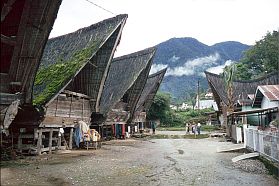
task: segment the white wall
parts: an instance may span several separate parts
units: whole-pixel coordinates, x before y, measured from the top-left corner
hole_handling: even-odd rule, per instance
[[[263,97],[261,104],[261,108],[263,109],[277,107],[279,106],[279,101],[270,101],[265,97]]]

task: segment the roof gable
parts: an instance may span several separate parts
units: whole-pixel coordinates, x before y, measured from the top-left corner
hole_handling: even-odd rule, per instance
[[[140,111],[140,112],[144,110],[146,111],[149,110],[150,107],[157,92],[163,79],[165,74],[167,70],[167,68],[166,68],[162,70],[149,76],[146,83],[139,100],[137,103],[136,107],[136,111]]]
[[[25,99],[24,103],[32,103],[32,89],[36,73],[42,56],[43,50],[45,46],[59,9],[62,0],[51,1],[53,0],[30,0],[26,1],[22,0],[3,0],[1,3],[1,66],[1,73],[8,73],[11,82],[16,82],[21,85],[18,91],[24,93]]]
[[[134,53],[120,57],[114,59],[110,67],[107,79],[106,79],[104,91],[101,98],[100,107],[100,113],[106,114],[124,95],[127,90],[132,87],[132,86],[136,81],[139,77],[142,72],[147,68],[151,62],[151,60],[155,53],[155,48],[150,48]]]
[[[253,106],[260,106],[262,101],[263,97],[265,97],[270,101],[279,101],[279,85],[261,85],[263,86],[258,86],[258,88],[257,88],[253,102]]]
[[[34,104],[46,104],[51,101],[73,81],[77,75],[85,71],[81,71],[90,64],[97,67],[96,62],[101,60],[105,67],[101,66],[104,70],[100,73],[104,74],[115,50],[115,45],[117,45],[120,38],[119,34],[111,41],[113,47],[106,50],[108,48],[101,48],[108,42],[115,32],[121,33],[123,25],[124,25],[128,15],[118,15],[118,16],[111,18],[85,28],[80,29],[75,32],[54,38],[49,40],[45,49],[41,66],[37,74],[33,91],[34,91]],[[106,60],[99,59],[107,55]],[[89,93],[84,90],[79,93]],[[99,79],[103,79],[102,75]],[[85,73],[87,77],[88,79],[87,73]]]

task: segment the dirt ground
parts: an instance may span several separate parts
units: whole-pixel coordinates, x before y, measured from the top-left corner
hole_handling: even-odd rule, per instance
[[[104,143],[101,149],[95,150],[74,150],[67,154],[63,154],[43,155],[39,157],[29,157],[19,160],[12,164],[1,168],[1,185],[55,185],[59,186],[76,185],[117,186],[144,185],[160,185],[165,186],[174,185],[245,185],[274,186],[279,184],[278,180],[267,174],[243,170],[234,166],[231,159],[242,153],[216,153],[216,147],[224,145],[229,142],[221,142],[217,139],[211,138],[205,139],[171,139],[135,140],[131,139],[125,140],[115,140]]]

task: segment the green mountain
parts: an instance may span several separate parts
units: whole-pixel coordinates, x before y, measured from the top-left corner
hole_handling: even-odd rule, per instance
[[[185,38],[173,38],[161,43],[157,45],[157,50],[151,71],[153,73],[163,68],[168,67],[168,70],[162,83],[160,89],[161,91],[170,93],[172,95],[173,101],[179,101],[190,98],[190,95],[197,91],[197,83],[199,80],[201,89],[207,89],[208,87],[203,71],[208,70],[214,73],[220,73],[225,64],[230,64],[239,60],[242,56],[244,51],[248,49],[250,46],[234,41],[228,41],[215,44],[211,46],[204,44],[193,38]]]

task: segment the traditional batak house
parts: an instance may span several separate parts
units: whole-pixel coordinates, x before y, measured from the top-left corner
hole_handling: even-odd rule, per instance
[[[131,127],[130,125],[132,133],[133,132],[137,132],[137,129],[142,130],[146,125],[147,124],[146,119],[146,112],[148,111],[152,104],[154,98],[159,88],[162,81],[167,70],[167,68],[166,68],[162,70],[149,76],[146,83],[143,91],[138,102],[136,107],[136,111],[133,117],[133,121]]]
[[[101,133],[104,138],[118,137],[119,138],[125,138],[126,127],[127,128],[126,124],[130,122],[135,109],[136,105],[147,79],[155,52],[155,48],[150,48],[134,53],[120,57],[114,59],[110,67],[109,73],[105,83],[105,87],[101,98],[100,107],[100,111],[101,117],[95,122],[93,117],[93,125],[99,128]]]
[[[232,100],[235,105],[235,111],[237,111],[236,107],[237,103],[246,103],[246,99],[250,97],[256,92],[258,86],[261,85],[271,85],[278,84],[279,80],[278,74],[279,73],[275,72],[264,77],[252,80],[244,81],[234,81],[233,84],[233,100]],[[235,117],[231,117],[230,122],[227,122],[227,115],[228,99],[227,93],[225,88],[225,84],[223,79],[222,76],[214,74],[209,72],[205,72],[208,83],[213,93],[214,100],[216,101],[218,108],[222,113],[221,118],[221,125],[225,125],[227,123],[231,126],[232,124],[233,126],[236,122]],[[235,116],[236,113],[232,114]]]
[[[18,142],[21,147],[22,138],[32,138],[37,141],[35,152],[39,154],[44,151],[50,151],[55,149],[53,146],[61,147],[61,138],[63,131],[65,137],[64,144],[71,150],[72,144],[73,127],[80,121],[90,124],[91,116],[92,112],[99,112],[100,106],[100,98],[103,91],[104,84],[110,64],[117,46],[120,40],[121,34],[128,15],[119,15],[85,28],[80,29],[75,32],[54,38],[50,39],[47,44],[42,59],[42,63],[37,74],[33,90],[34,97],[33,102],[35,106],[29,109],[25,109],[19,113],[12,125],[12,129],[14,133],[20,133]],[[33,117],[24,117],[29,114]]]
[[[32,90],[36,73],[40,64],[41,57],[51,30],[57,15],[58,10],[62,0],[51,1],[53,0],[1,0],[1,55],[0,78],[0,109],[1,113],[0,118],[2,132],[4,132],[8,135],[9,131],[9,127],[17,114],[19,106],[26,105],[32,105]]]

